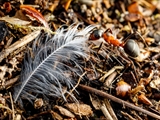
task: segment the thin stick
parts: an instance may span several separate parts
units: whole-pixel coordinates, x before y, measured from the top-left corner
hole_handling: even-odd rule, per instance
[[[30,116],[26,119],[29,120],[34,119],[40,116],[45,115],[51,113],[51,111],[43,111],[37,114],[32,115],[34,116]]]
[[[65,10],[67,11],[70,5],[72,0],[67,0],[67,1],[64,5]]]
[[[15,114],[13,101],[11,93],[9,92],[10,99],[11,103],[12,111],[12,119],[14,120],[15,118]]]
[[[118,119],[113,109],[112,108],[108,99],[104,99],[105,106],[106,106],[109,112],[113,119],[114,120],[118,120]]]
[[[35,31],[25,36],[10,46],[6,49],[5,49],[1,52],[0,53],[0,62],[5,58],[11,53],[15,50],[27,44],[33,40],[39,35],[40,31],[39,29],[39,31]]]
[[[3,106],[5,105],[0,104],[0,108],[1,108],[8,110],[11,114],[12,112],[12,111],[9,107]]]
[[[107,120],[113,120],[112,117],[109,112],[107,108],[106,107],[106,106],[103,102],[100,108]]]
[[[144,113],[145,114],[146,114],[154,118],[159,119],[160,119],[160,116],[149,111],[141,108],[130,103],[120,99],[111,95],[107,93],[96,89],[91,87],[79,84],[79,88],[81,88],[83,90],[87,91],[87,92],[95,94],[102,97],[107,98],[113,101],[126,106],[130,108]]]
[[[8,89],[10,87],[16,82],[17,82],[17,81],[19,77],[19,75],[17,76],[16,77],[6,81],[5,84],[0,87],[0,90]]]
[[[66,98],[67,99],[72,92],[73,94],[73,92],[78,86],[82,78],[86,73],[85,71],[79,78],[77,84],[72,88],[74,89],[70,90],[70,94],[67,95]]]

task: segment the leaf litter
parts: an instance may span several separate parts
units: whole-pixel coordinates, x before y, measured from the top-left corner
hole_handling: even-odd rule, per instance
[[[38,0],[32,1],[1,1],[0,16],[1,30],[4,30],[0,44],[0,112],[0,119],[64,119],[146,119],[160,119],[160,114],[159,71],[160,67],[159,60],[159,44],[160,42],[159,29],[160,10],[159,1],[150,0],[134,1],[130,0],[122,1],[103,1],[90,0],[86,1],[82,0],[42,1]],[[123,48],[128,46],[115,46],[107,41],[112,38],[99,37],[98,40],[89,40],[91,34],[96,29],[101,31],[107,35],[113,35],[112,39],[123,41],[131,34],[130,39],[134,40],[133,44],[137,44],[140,51],[138,57],[131,57],[130,53],[126,53]],[[104,32],[110,27],[111,32]]]

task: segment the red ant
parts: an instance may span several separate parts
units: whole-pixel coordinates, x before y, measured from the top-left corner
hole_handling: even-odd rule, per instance
[[[130,57],[134,58],[140,56],[140,50],[138,44],[132,39],[130,39],[132,35],[138,34],[141,38],[145,44],[147,46],[144,39],[143,38],[139,33],[135,31],[135,32],[131,34],[126,38],[122,41],[116,38],[113,34],[111,29],[107,29],[104,33],[102,30],[96,29],[94,30],[93,30],[89,37],[89,40],[97,40],[101,38],[102,38],[108,43],[114,45],[112,46],[122,47],[124,49],[125,53],[127,53]],[[123,52],[120,52],[123,57],[127,62],[128,60],[128,65],[132,65],[132,66],[134,70],[136,79],[138,80],[137,72],[133,62],[129,58],[125,56]],[[100,47],[102,45],[101,43]]]
[[[129,36],[123,41],[121,41],[114,36],[111,29],[110,28],[108,29],[104,32],[100,31],[102,30],[97,29],[93,31],[90,35],[89,40],[97,40],[101,38],[102,37],[106,42],[115,46],[122,47],[123,47],[125,52],[130,56],[133,57],[137,57],[140,53],[139,47],[138,45],[134,40],[130,39],[128,38],[130,38],[132,34]],[[135,34],[134,32],[133,34]]]

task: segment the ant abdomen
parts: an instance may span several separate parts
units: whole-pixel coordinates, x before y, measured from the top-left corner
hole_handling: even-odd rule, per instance
[[[132,39],[131,39],[127,40],[127,41],[124,46],[125,47],[123,47],[125,52],[130,56],[135,58],[136,57],[140,54],[140,50],[138,44]]]

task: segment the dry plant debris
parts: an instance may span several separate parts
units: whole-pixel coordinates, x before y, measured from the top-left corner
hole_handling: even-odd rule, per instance
[[[95,120],[100,119],[109,120],[156,120],[160,119],[160,30],[160,0],[81,0],[35,0],[31,1],[27,0],[1,0],[0,3],[0,88],[0,119],[8,120],[39,119],[43,120],[50,119],[58,120],[67,119],[91,119]],[[26,81],[20,81],[23,75],[29,75],[32,73],[23,73],[23,70],[27,63],[33,63],[27,66],[34,67],[45,59],[39,59],[39,61],[34,61],[37,54],[41,54],[44,58],[48,56],[53,49],[68,42],[66,41],[58,42],[54,39],[51,44],[47,44],[47,40],[54,37],[58,37],[64,40],[71,38],[77,40],[85,39],[85,47],[80,46],[76,46],[78,42],[68,48],[60,54],[56,56],[56,60],[47,62],[48,66],[44,67],[44,74],[38,74],[38,78],[31,77],[34,84],[25,89],[20,97],[20,101],[14,98],[16,87]],[[53,82],[53,75],[49,74],[53,71],[57,73]],[[80,54],[76,56],[71,53],[76,52]],[[82,24],[75,29],[74,25]],[[52,86],[55,92],[47,92],[52,90]],[[64,29],[62,34],[59,28]],[[39,43],[33,42],[39,39]],[[84,54],[87,54],[87,57],[83,58]],[[87,47],[87,51],[82,50]],[[43,84],[39,84],[38,79]],[[74,29],[68,29],[72,26]],[[65,55],[67,60],[63,59]],[[41,51],[35,52],[36,49]],[[70,80],[67,84],[66,80]],[[48,81],[45,80],[48,76]],[[39,45],[41,49],[37,47]],[[41,53],[43,50],[43,56]],[[26,84],[24,84],[24,89]],[[36,86],[35,91],[34,86]]]

